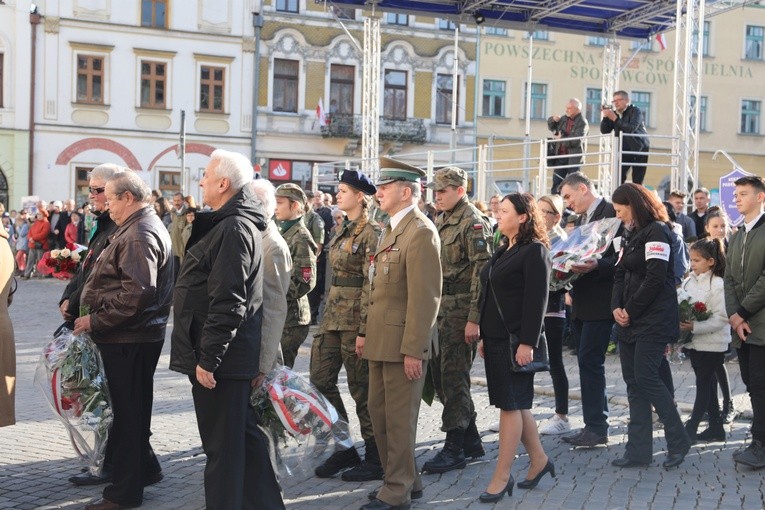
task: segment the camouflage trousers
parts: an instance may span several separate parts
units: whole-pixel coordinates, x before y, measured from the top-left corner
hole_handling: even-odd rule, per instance
[[[299,348],[308,336],[310,326],[308,324],[303,326],[284,326],[283,333],[281,339],[281,346],[283,354],[284,365],[290,368],[293,367]]]
[[[430,359],[429,366],[436,394],[444,407],[442,414],[442,425],[441,430],[445,432],[455,429],[465,430],[475,415],[475,410],[470,391],[470,373],[477,348],[477,344],[466,344],[464,333],[466,319],[447,317],[438,317],[439,351],[438,355]]]
[[[368,362],[357,357],[355,353],[357,331],[327,331],[314,336],[311,355],[310,372],[310,381],[335,407],[340,415],[348,422],[348,416],[338,389],[338,375],[342,366],[346,369],[349,391],[356,405],[356,413],[359,420],[362,437],[365,442],[375,441],[371,421],[367,406],[369,383]]]

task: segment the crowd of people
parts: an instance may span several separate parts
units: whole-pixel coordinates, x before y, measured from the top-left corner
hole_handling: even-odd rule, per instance
[[[62,317],[75,333],[88,333],[101,351],[115,414],[101,474],[83,473],[69,479],[77,485],[107,484],[101,500],[85,507],[90,510],[108,510],[141,505],[144,487],[162,481],[162,468],[150,445],[154,374],[173,307],[170,368],[188,377],[206,462],[204,481],[207,508],[284,508],[282,494],[250,394],[278,364],[292,367],[313,323],[318,326],[311,341],[310,380],[348,422],[348,412],[340,396],[338,374],[344,366],[364,445],[363,451],[339,446],[314,469],[317,477],[341,476],[344,481],[383,481],[361,510],[405,509],[424,495],[423,475],[463,469],[468,461],[485,455],[470,389],[470,373],[476,353],[484,359],[490,404],[499,409],[499,454],[480,502],[496,502],[516,488],[534,489],[546,474],[556,477],[554,460],[545,453],[539,434],[558,434],[573,447],[592,448],[610,441],[604,357],[615,339],[629,400],[628,438],[623,456],[612,462],[617,468],[644,467],[652,461],[653,409],[662,422],[667,443],[666,469],[680,465],[694,442],[722,440],[733,411],[724,359],[731,343],[736,350],[753,411],[752,441],[734,455],[734,462],[757,469],[765,467],[765,375],[758,368],[765,355],[764,214],[765,180],[747,176],[735,181],[736,206],[745,219],[735,232],[721,209],[709,207],[708,189],[694,191],[695,210],[685,215],[685,195],[673,191],[666,204],[641,184],[622,183],[607,200],[582,171],[561,173],[555,193],[537,197],[525,192],[491,197],[489,206],[468,200],[466,171],[453,165],[437,170],[431,183],[435,203],[424,202],[424,170],[389,158],[381,158],[377,181],[353,169],[340,173],[336,199],[289,183],[278,186],[253,177],[251,163],[241,154],[216,150],[202,177],[203,208],[179,193],[170,201],[149,189],[136,173],[113,164],[98,165],[89,175],[89,205],[76,211],[73,201],[37,204],[36,220],[30,224],[24,209],[3,222],[21,274],[30,276],[42,251],[71,244],[88,245],[88,253],[59,301]],[[580,276],[566,289],[550,290],[550,246],[574,228],[615,216],[622,225],[602,257],[582,260],[570,268]],[[414,458],[419,408],[426,382],[442,405],[443,447],[419,469]],[[683,331],[692,339],[684,346],[696,375],[697,393],[692,414],[684,424],[677,409],[667,353]],[[528,370],[546,350],[555,394],[555,414],[539,426],[533,414],[534,372]],[[579,367],[584,428],[571,433],[567,377],[561,353],[570,336]],[[679,320],[678,291],[705,305],[707,320]],[[520,442],[529,454],[529,468],[517,484],[511,472]],[[576,123],[555,119],[564,132]],[[721,410],[716,393],[719,384],[725,396]],[[697,431],[706,414],[708,429]]]

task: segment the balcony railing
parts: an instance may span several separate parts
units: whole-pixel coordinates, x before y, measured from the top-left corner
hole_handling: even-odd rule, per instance
[[[404,120],[398,120],[380,117],[379,136],[381,140],[397,141],[421,144],[427,142],[427,131],[423,119],[412,118]],[[321,128],[322,137],[360,138],[362,133],[362,116],[345,114],[327,114],[328,123]]]

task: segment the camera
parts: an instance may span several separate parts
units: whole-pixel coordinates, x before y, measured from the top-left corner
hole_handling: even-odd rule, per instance
[[[613,110],[613,105],[609,104],[603,104],[601,108],[603,110]]]

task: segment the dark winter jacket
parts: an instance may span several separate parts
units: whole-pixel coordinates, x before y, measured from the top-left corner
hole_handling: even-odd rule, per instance
[[[679,335],[679,322],[677,297],[674,279],[674,254],[672,250],[672,233],[666,224],[657,221],[631,232],[625,229],[615,275],[611,304],[611,309],[624,308],[629,315],[630,323],[627,327],[617,326],[617,339],[630,343],[639,342],[673,343]]]
[[[617,115],[616,121],[612,121],[608,118],[604,117],[601,122],[600,130],[603,135],[613,131],[615,136],[619,136],[621,132],[630,135],[645,135],[647,134],[642,113],[638,107],[629,104],[620,117]],[[643,136],[624,136],[622,149],[626,151],[639,152],[647,152],[649,149],[649,142],[647,137]]]
[[[214,372],[216,378],[250,379],[259,374],[263,294],[262,247],[261,231],[266,229],[266,217],[255,201],[248,185],[216,211],[197,213],[176,284],[174,296],[174,323],[170,365],[170,369],[193,376],[197,365],[209,372]]]

